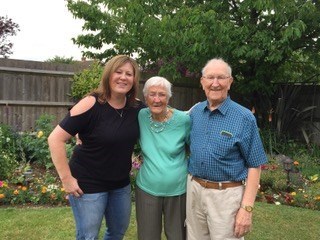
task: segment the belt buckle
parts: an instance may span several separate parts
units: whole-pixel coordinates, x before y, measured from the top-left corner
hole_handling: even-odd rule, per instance
[[[208,188],[207,187],[208,180],[205,180],[204,178],[204,188]]]
[[[224,189],[222,187],[222,182],[218,182],[218,189],[220,190]]]

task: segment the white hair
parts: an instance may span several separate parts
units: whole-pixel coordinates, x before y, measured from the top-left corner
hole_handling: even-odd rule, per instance
[[[221,58],[214,58],[210,60],[209,60],[203,68],[201,72],[202,74],[203,75],[207,67],[212,64],[216,64],[220,63],[218,64],[222,63],[226,65],[228,74],[231,76],[232,76],[232,70],[229,64],[226,62]]]
[[[166,78],[158,76],[155,76],[150,78],[145,82],[144,86],[143,91],[144,96],[147,97],[148,93],[150,87],[157,86],[159,86],[164,87],[168,96],[168,99],[170,99],[172,95],[172,93],[171,89],[172,85]]]

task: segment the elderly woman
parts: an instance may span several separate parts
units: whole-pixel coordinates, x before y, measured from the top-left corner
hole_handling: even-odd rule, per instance
[[[170,107],[168,105],[169,100],[172,95],[171,90],[171,83],[163,77],[156,76],[147,80],[144,86],[143,92],[146,104],[148,108],[142,109],[139,113],[138,117],[140,128],[140,143],[143,159],[143,163],[139,171],[136,182],[137,186],[136,191],[136,213],[138,229],[138,240],[161,240],[162,222],[164,222],[164,231],[168,240],[181,240],[185,239],[185,230],[184,223],[186,216],[186,188],[187,172],[186,145],[189,141],[190,119],[186,113]]]

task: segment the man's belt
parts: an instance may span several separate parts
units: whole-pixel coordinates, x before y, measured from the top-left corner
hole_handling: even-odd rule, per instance
[[[193,180],[197,182],[203,187],[205,188],[216,189],[222,190],[225,189],[239,186],[244,185],[244,181],[228,182],[215,182],[199,178],[192,176],[192,179],[190,180]]]

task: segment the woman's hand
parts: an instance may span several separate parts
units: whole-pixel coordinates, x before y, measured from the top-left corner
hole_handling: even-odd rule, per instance
[[[81,197],[82,194],[83,196],[83,192],[79,186],[78,183],[77,178],[76,180],[73,176],[69,176],[64,179],[62,179],[62,183],[66,193],[69,194],[70,194],[76,197]]]

